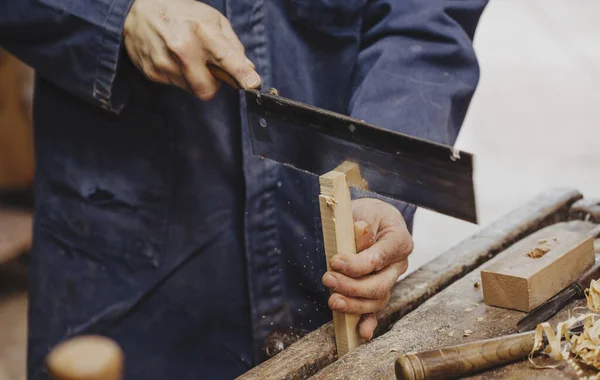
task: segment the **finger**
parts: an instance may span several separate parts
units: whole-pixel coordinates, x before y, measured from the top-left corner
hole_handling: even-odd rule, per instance
[[[359,254],[351,254],[343,253],[334,256],[331,261],[331,268],[350,277],[359,277],[379,271],[392,263],[401,261],[406,259],[413,249],[413,244],[412,239],[408,231],[396,230],[391,229],[380,236],[376,243]]]
[[[160,54],[156,54],[150,57],[153,69],[161,78],[161,83],[170,84],[181,88],[187,91],[192,92],[184,78],[179,64],[177,60],[173,59],[168,49],[163,46],[159,46],[156,51],[160,51]]]
[[[367,340],[371,340],[373,336],[374,331],[378,324],[378,322],[375,314],[371,313],[362,316],[359,325],[359,334],[363,339]]]
[[[203,39],[206,43],[206,49],[209,62],[220,67],[231,75],[246,89],[256,88],[260,86],[261,79],[257,72],[252,68],[244,54],[232,48],[228,41],[221,32],[210,31]]]
[[[245,54],[245,49],[243,45],[234,31],[230,22],[227,18],[224,17],[220,19],[220,23],[221,31],[232,47],[242,54]]]
[[[167,52],[171,60],[177,65],[178,69],[172,76],[174,77],[179,76],[184,83],[180,86],[189,91],[201,100],[210,100],[215,96],[220,86],[220,82],[211,75],[206,65],[206,57],[201,50],[190,47],[190,43],[184,42],[190,40],[185,38],[183,42],[177,41],[171,42]]]
[[[322,280],[324,285],[331,289],[331,291],[350,297],[355,297],[371,299],[381,299],[387,296],[401,274],[405,272],[408,267],[408,261],[404,260],[390,265],[381,271],[376,273],[358,278],[349,277],[335,271],[329,271],[324,274]]]
[[[332,310],[345,313],[358,315],[361,314],[375,313],[381,310],[386,306],[389,299],[389,295],[383,299],[379,299],[375,300],[371,299],[364,299],[349,297],[336,293],[335,293],[330,296],[328,303],[329,306]]]
[[[374,232],[368,222],[362,221],[358,221],[354,223],[355,243],[357,252],[360,252],[367,248],[371,247],[375,242],[375,236]]]
[[[205,101],[214,98],[220,86],[221,82],[214,78],[210,73],[208,69],[205,65],[198,65],[195,69],[191,69],[187,66],[182,69],[183,77],[187,86],[191,89],[192,93],[198,98]]]

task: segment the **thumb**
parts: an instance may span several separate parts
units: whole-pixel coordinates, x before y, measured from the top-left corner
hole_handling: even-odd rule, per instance
[[[372,246],[375,242],[375,235],[373,230],[367,222],[363,221],[354,222],[355,243],[357,252],[358,253]]]

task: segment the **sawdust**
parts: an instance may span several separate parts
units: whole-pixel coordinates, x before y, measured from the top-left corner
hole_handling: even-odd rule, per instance
[[[483,322],[484,320],[484,318],[482,317],[478,317],[477,320],[479,322]]]
[[[533,258],[535,259],[543,257],[544,255],[550,251],[550,249],[545,247],[537,247],[532,249],[526,254],[526,255],[531,258]]]
[[[548,343],[543,350],[553,359],[559,361],[565,361],[571,365],[576,371],[580,379],[582,375],[581,369],[574,360],[576,360],[594,368],[600,371],[600,321],[599,317],[600,307],[600,281],[592,280],[589,288],[585,290],[585,294],[587,301],[587,308],[592,312],[580,315],[559,323],[556,328],[556,334],[547,321],[540,324],[536,327],[534,348],[529,356],[529,360],[535,367],[544,368],[556,368],[556,366],[537,366],[532,359],[532,355],[537,351],[543,348],[543,336],[546,336]],[[583,321],[583,332],[579,335],[569,335],[569,328]],[[598,372],[594,378],[599,378],[600,374]],[[564,337],[564,342],[560,339]]]
[[[473,332],[472,330],[466,329],[465,331],[464,329],[463,336],[463,337],[467,337],[471,335]]]
[[[547,241],[547,239],[541,239],[536,242],[539,244],[545,244]]]
[[[467,308],[463,311],[468,312],[470,312],[474,309],[472,308]]]
[[[480,288],[481,286],[481,285],[480,281],[478,281],[474,283],[474,287],[476,288]]]
[[[330,197],[326,197],[325,202],[326,200],[326,205],[331,208],[335,208],[334,207],[337,203],[337,202],[334,198]]]
[[[455,331],[450,331],[448,334],[449,337],[453,337],[455,333]]]

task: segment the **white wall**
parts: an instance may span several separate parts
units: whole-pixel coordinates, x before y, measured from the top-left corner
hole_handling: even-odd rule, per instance
[[[586,197],[600,197],[600,0],[491,0],[483,15],[475,39],[475,47],[481,64],[481,80],[456,146],[476,155],[476,193],[481,226],[485,226],[546,189],[556,186],[565,186],[579,189]],[[410,270],[417,268],[476,231],[478,227],[424,210],[419,210],[415,222],[415,250],[411,258]]]

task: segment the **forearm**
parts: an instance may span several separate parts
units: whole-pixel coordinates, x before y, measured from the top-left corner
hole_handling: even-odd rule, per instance
[[[417,0],[409,1],[378,0],[370,1],[366,7],[360,53],[354,79],[354,89],[349,111],[352,116],[386,128],[445,144],[454,144],[479,78],[478,64],[472,46],[472,40],[476,26],[487,0],[449,0],[445,1]]]
[[[37,73],[72,94],[101,107],[116,112],[121,110],[127,98],[129,87],[125,80],[117,87],[117,74],[123,53],[122,44],[122,31],[125,17],[133,0],[80,0],[65,2],[57,0],[8,0],[0,3],[0,44],[17,57],[35,69]]]

